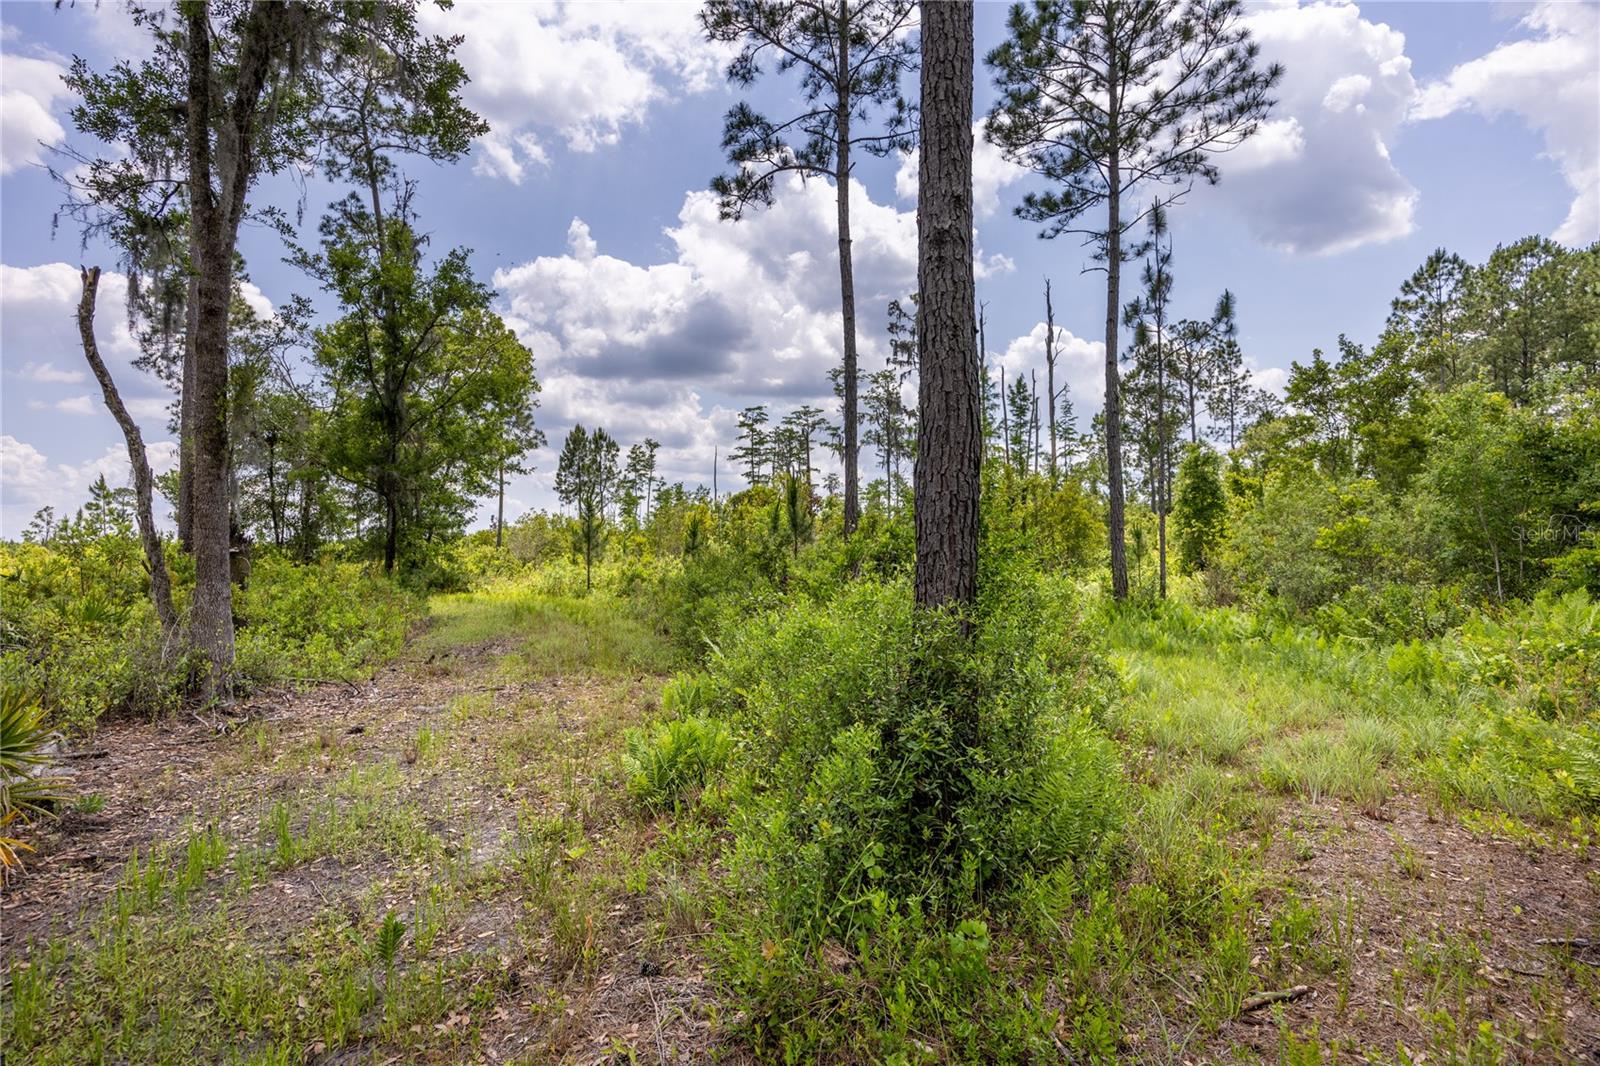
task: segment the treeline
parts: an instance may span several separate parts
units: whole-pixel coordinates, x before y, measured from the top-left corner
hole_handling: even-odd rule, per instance
[[[1131,595],[1161,596],[1168,562],[1216,603],[1241,600],[1353,633],[1399,637],[1437,633],[1459,623],[1473,604],[1530,596],[1543,588],[1600,590],[1600,383],[1597,254],[1531,238],[1499,247],[1480,265],[1437,251],[1401,286],[1382,336],[1369,348],[1341,336],[1333,359],[1319,351],[1291,365],[1283,396],[1255,385],[1239,341],[1236,299],[1224,291],[1205,317],[1179,317],[1169,300],[1174,261],[1161,212],[1153,212],[1139,294],[1124,309],[1133,331],[1120,384],[1125,427],[1123,463],[1130,476],[1129,549]],[[741,412],[737,444],[726,456],[752,489],[730,495],[655,479],[652,440],[630,450],[627,464],[606,431],[575,430],[563,452],[557,488],[574,519],[532,515],[510,527],[507,543],[524,562],[575,554],[587,563],[686,557],[737,527],[742,551],[768,560],[760,584],[784,585],[783,555],[844,532],[837,476],[818,476],[821,449],[839,453],[843,427],[808,405],[776,418],[757,405]],[[984,368],[985,513],[1017,534],[1006,543],[1042,565],[1089,571],[1105,564],[1105,444],[1102,417],[1081,432],[1055,367],[1057,329],[1046,292],[1046,363],[1022,375]],[[864,487],[862,544],[843,546],[853,568],[865,559],[887,576],[909,567],[910,466],[915,461],[914,338],[890,332],[897,361],[866,377],[860,437],[875,453],[878,476]]]
[[[143,441],[96,349],[94,314],[99,269],[86,270],[78,319],[86,356],[126,437],[134,478],[134,508],[166,649],[196,653],[205,664],[200,688],[208,697],[229,695],[235,658],[234,580],[251,539],[308,561],[331,543],[380,561],[388,573],[425,574],[437,545],[465,530],[477,499],[500,490],[539,439],[532,415],[538,386],[529,352],[491,309],[493,293],[475,277],[463,248],[434,253],[419,223],[402,159],[456,162],[488,126],[460,101],[466,74],[454,55],[460,39],[422,34],[413,4],[353,4],[322,0],[303,4],[199,3],[180,8],[133,5],[133,20],[149,41],[149,59],[120,61],[102,72],[77,59],[66,82],[79,99],[70,116],[78,131],[109,149],[98,157],[73,148],[56,175],[69,192],[69,214],[116,249],[128,281],[130,323],[141,346],[139,365],[173,387],[179,468],[160,485],[176,510],[179,554],[192,562],[193,584],[182,616],[174,608],[165,543],[154,522],[154,484]],[[313,301],[298,296],[262,317],[243,298],[246,275],[237,236],[247,220],[282,238],[288,258],[333,306],[334,316],[312,326]],[[298,241],[299,204],[278,203],[262,193],[266,179],[289,172],[350,190],[325,209],[314,244]]]
[[[1290,368],[1283,409],[1254,420],[1226,456],[1196,446],[1183,451],[1177,476],[1176,513],[1184,569],[1205,573],[1213,596],[1225,600],[1245,594],[1298,614],[1313,614],[1335,629],[1400,637],[1435,633],[1458,622],[1473,603],[1529,596],[1543,589],[1600,588],[1600,251],[1566,249],[1538,237],[1501,246],[1476,267],[1442,250],[1434,253],[1400,289],[1384,332],[1371,349],[1341,337],[1333,360],[1318,351]]]

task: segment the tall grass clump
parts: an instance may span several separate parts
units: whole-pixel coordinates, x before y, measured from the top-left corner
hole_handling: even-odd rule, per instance
[[[1111,689],[1111,675],[1083,640],[1067,585],[1031,577],[991,584],[970,642],[951,617],[918,615],[904,583],[857,582],[829,603],[800,602],[756,617],[733,632],[700,678],[676,691],[694,693],[692,713],[727,721],[734,739],[730,912],[721,923],[724,977],[751,1006],[758,1045],[773,1035],[787,1054],[816,1055],[845,1032],[879,1032],[887,1056],[912,1029],[987,1013],[973,975],[987,974],[988,920],[1004,920],[1023,885],[1067,886],[1108,859],[1123,816],[1124,792],[1118,759],[1094,714]],[[838,976],[841,956],[875,980],[899,982],[904,1004],[856,1019],[824,1026],[807,1012]]]

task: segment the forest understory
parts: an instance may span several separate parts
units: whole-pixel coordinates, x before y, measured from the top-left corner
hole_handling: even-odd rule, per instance
[[[656,815],[631,800],[623,769],[627,731],[660,716],[660,693],[674,655],[653,633],[559,597],[517,602],[470,593],[436,600],[429,625],[369,680],[260,694],[229,717],[110,723],[70,754],[75,805],[44,830],[3,904],[11,1062],[735,1062],[751,1060],[764,1039],[719,971],[728,951],[725,806],[694,796]],[[1600,1054],[1600,858],[1590,834],[1450,807],[1413,775],[1400,745],[1386,750],[1370,705],[1261,651],[1247,665],[1173,644],[1159,621],[1133,617],[1112,629],[1110,650],[1127,684],[1110,722],[1132,783],[1127,846],[1139,858],[1112,883],[1043,927],[994,928],[984,966],[1046,1038],[1040,1061],[1591,1062]],[[819,953],[850,996],[880,1002],[894,993],[836,940]],[[956,1025],[911,1030],[905,1044],[910,1061],[960,1057]],[[1380,757],[1330,771],[1322,757],[1363,730]],[[1175,865],[1209,887],[1190,912],[1165,900]],[[1110,1023],[1104,1054],[1082,1055],[1084,1025]]]

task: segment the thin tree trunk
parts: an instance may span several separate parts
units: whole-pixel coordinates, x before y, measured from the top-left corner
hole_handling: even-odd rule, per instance
[[[980,417],[983,423],[984,437],[982,453],[986,458],[990,444],[989,438],[993,425],[987,422],[987,388],[989,381],[987,373],[986,322],[986,303],[979,302],[977,317],[978,349],[980,376]]]
[[[161,627],[164,656],[175,650],[179,636],[179,621],[172,600],[170,579],[166,566],[163,546],[153,516],[153,477],[139,427],[127,410],[108,370],[98,351],[93,324],[100,267],[93,267],[81,272],[82,295],[77,313],[78,326],[85,357],[101,387],[106,405],[123,432],[128,453],[135,493],[136,517],[150,578],[152,602]]]
[[[1117,353],[1121,242],[1119,153],[1113,148],[1109,170],[1108,223],[1107,239],[1108,269],[1105,345],[1105,373],[1106,389],[1104,416],[1107,458],[1108,528],[1113,597],[1118,600],[1126,599],[1128,592],[1121,442],[1120,387]]]
[[[1046,279],[1045,296],[1047,316],[1046,352],[1047,372],[1048,416],[1050,448],[1049,471],[1052,487],[1056,484],[1058,475],[1056,396],[1054,377],[1056,358],[1053,316],[1050,281]]]
[[[384,494],[385,506],[384,574],[392,574],[397,560],[399,508],[392,476],[386,473],[385,478],[389,483],[389,491]]]
[[[502,548],[503,544],[505,484],[505,463],[502,457],[498,471],[498,504],[496,528],[496,549]]]
[[[1165,290],[1162,277],[1160,249],[1157,243],[1156,252],[1157,274],[1156,327],[1156,354],[1158,383],[1156,410],[1157,446],[1156,507],[1158,517],[1158,583],[1159,597],[1165,600],[1167,593],[1167,480],[1168,476],[1167,433],[1165,414],[1165,365],[1164,334]]]
[[[268,452],[267,472],[269,495],[269,516],[271,523],[274,548],[282,548],[281,526],[276,476],[276,431],[269,431],[267,436]]]
[[[1157,458],[1157,475],[1155,481],[1155,502],[1158,518],[1158,591],[1160,599],[1166,598],[1167,590],[1167,467],[1164,413],[1158,400],[1157,431],[1158,435]],[[1158,382],[1162,376],[1158,370]]]
[[[1011,462],[1009,431],[1009,401],[1006,393],[1005,382],[1005,371],[1002,363],[1000,370],[1000,407],[1002,418],[1002,442],[1004,460],[1009,470]]]
[[[915,597],[919,607],[932,608],[947,604],[969,605],[976,600],[981,454],[981,400],[974,317],[972,177],[973,5],[967,0],[947,0],[922,7],[922,120],[918,210],[919,258],[919,449],[915,469]]]
[[[1032,471],[1037,476],[1042,450],[1042,443],[1040,439],[1040,431],[1039,394],[1037,388],[1037,373],[1035,368],[1030,374],[1033,405],[1029,430],[1030,436],[1029,448]]]
[[[1488,529],[1481,500],[1475,502],[1475,508],[1481,530],[1490,549],[1495,574],[1497,602],[1504,602],[1504,592],[1502,579],[1500,555],[1498,547]]]
[[[848,67],[850,25],[848,0],[840,0],[838,22],[839,30],[836,122],[837,126],[836,191],[843,341],[844,399],[843,410],[844,480],[844,532],[847,538],[856,529],[860,512],[858,474],[857,412],[858,408],[856,320],[850,216],[850,130],[852,101],[849,94]]]
[[[187,291],[185,311],[186,325],[182,357],[179,414],[179,479],[177,509],[178,535],[183,552],[191,552],[193,548],[193,499],[194,419],[193,415],[195,356],[194,348],[198,327],[200,254],[198,236],[191,225],[189,244],[191,274],[186,283]]]
[[[313,549],[312,538],[312,510],[310,480],[306,477],[301,479],[300,526],[301,561],[307,563],[311,562]]]

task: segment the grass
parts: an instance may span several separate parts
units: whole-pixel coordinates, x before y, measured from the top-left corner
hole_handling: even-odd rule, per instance
[[[1390,669],[1386,649],[1330,641],[1288,628],[1254,624],[1242,614],[1169,605],[1103,611],[1108,644],[1125,677],[1128,696],[1111,711],[1111,722],[1127,742],[1166,761],[1199,759],[1240,772],[1264,789],[1316,803],[1345,802],[1378,810],[1396,790],[1421,790],[1448,809],[1504,811],[1519,818],[1561,823],[1583,809],[1563,765],[1562,744],[1580,740],[1579,733],[1501,705],[1492,691],[1415,684]]]
[[[513,645],[501,665],[512,676],[556,676],[577,673],[606,677],[670,673],[684,665],[682,653],[645,618],[633,602],[599,590],[580,598],[556,595],[513,584],[503,584],[486,591],[436,597],[431,604],[432,627],[421,643],[421,650],[437,654],[462,647],[509,642]]]
[[[153,839],[129,855],[106,894],[70,923],[8,950],[3,1052],[8,1061],[50,1063],[119,1061],[289,1063],[342,1055],[365,1061],[461,1058],[519,1008],[519,1041],[532,1062],[561,1057],[584,1028],[574,1022],[602,961],[621,959],[617,914],[644,845],[626,798],[602,781],[615,772],[624,735],[650,703],[634,680],[677,661],[667,645],[629,615],[615,626],[606,622],[615,604],[543,594],[445,598],[427,642],[432,654],[467,653],[475,642],[502,652],[478,669],[439,672],[423,661],[405,685],[439,685],[447,697],[400,707],[406,725],[387,731],[369,722],[359,735],[347,735],[341,717],[321,725],[284,719],[253,725],[219,742],[211,762],[215,797],[188,797],[220,819]],[[131,797],[102,791],[79,809],[116,818]],[[503,681],[536,684],[558,673],[561,687],[554,694],[507,695]],[[630,905],[640,915],[682,908],[681,888],[660,900]],[[647,878],[632,894],[654,893],[660,887]]]
[[[1410,690],[1374,673],[1377,655],[1251,632],[1235,618],[1106,616],[1109,650],[1118,659],[1124,697],[1104,711],[1132,779],[1125,835],[1102,867],[1055,870],[1021,885],[1003,907],[947,927],[911,901],[886,901],[870,934],[802,956],[782,935],[760,935],[726,876],[736,785],[718,776],[726,738],[671,701],[658,708],[659,676],[679,664],[678,653],[624,600],[508,586],[434,601],[431,625],[396,685],[404,701],[334,714],[325,721],[254,723],[208,750],[216,792],[190,796],[192,819],[143,842],[82,912],[7,948],[4,1054],[9,1062],[455,1061],[486,1058],[543,1063],[605,1054],[617,1061],[657,1061],[662,1047],[704,1059],[932,1061],[1259,1061],[1287,1062],[1558,1060],[1573,1023],[1573,988],[1600,1014],[1600,977],[1582,959],[1549,953],[1508,985],[1504,944],[1431,917],[1445,861],[1393,825],[1360,820],[1418,790],[1433,804],[1459,801],[1466,786],[1496,803],[1493,783],[1455,786],[1440,778],[1440,758],[1464,720],[1456,703]],[[1593,830],[1519,820],[1529,801],[1513,790],[1477,818],[1534,853]],[[1311,1005],[1259,1012],[1250,1028],[1234,1022],[1250,995],[1297,984],[1317,989]],[[77,808],[98,819],[129,817],[129,794],[104,787]],[[1378,882],[1340,881],[1337,862],[1366,847],[1375,854]],[[792,1021],[779,1031],[764,1022],[775,1002]],[[347,735],[341,713],[366,715],[362,733]]]

